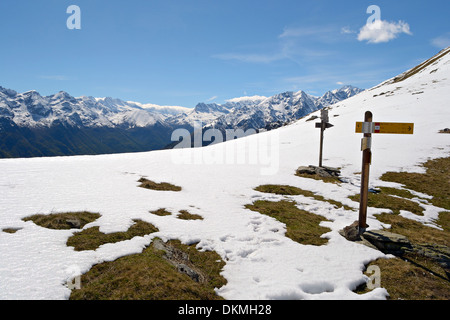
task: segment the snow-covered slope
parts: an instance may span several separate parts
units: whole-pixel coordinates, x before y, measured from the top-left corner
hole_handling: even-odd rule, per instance
[[[358,204],[347,197],[359,193],[359,173],[361,169],[360,134],[355,133],[355,121],[363,121],[364,111],[371,110],[375,121],[415,122],[415,135],[374,135],[372,148],[371,187],[389,184],[378,179],[384,171],[423,171],[419,164],[429,158],[448,156],[450,151],[449,136],[437,132],[449,125],[450,54],[446,54],[402,81],[388,82],[329,107],[330,121],[335,126],[325,132],[324,165],[341,167],[343,178],[348,182],[338,185],[294,176],[296,168],[301,165],[318,164],[319,132],[312,121],[304,119],[278,129],[203,148],[166,150],[132,154],[26,159],[0,160],[0,228],[22,228],[13,234],[0,232],[0,299],[66,299],[71,293],[64,283],[74,275],[70,270],[88,271],[92,265],[128,254],[140,252],[156,236],[166,239],[179,239],[185,243],[198,243],[197,248],[217,251],[226,262],[223,273],[228,282],[216,292],[227,299],[384,299],[388,293],[382,287],[360,295],[351,291],[366,280],[363,271],[365,263],[385,255],[378,251],[346,240],[337,231],[358,219]],[[260,184],[285,184],[295,186],[343,203],[355,210],[337,209],[329,203],[302,196],[288,196],[301,208],[325,217],[330,221],[321,223],[332,230],[322,237],[330,240],[323,246],[302,245],[285,237],[285,225],[270,217],[245,209],[245,205],[261,199],[276,201],[286,197],[257,192],[253,189]],[[102,232],[124,231],[138,218],[158,226],[159,232],[114,244],[106,244],[94,251],[75,251],[65,243],[76,230],[50,230],[39,227],[30,221],[24,222],[21,218],[38,213],[44,214],[83,210],[100,213],[103,217],[85,227],[99,226]],[[181,186],[182,192],[162,192],[138,188],[138,179],[143,176],[158,182],[165,181]],[[176,215],[158,216],[148,212],[163,207],[174,213],[185,209],[205,219],[190,221],[177,219]],[[430,225],[441,209],[431,205],[421,204],[425,209],[424,216],[413,217]],[[368,208],[369,229],[381,228],[382,224],[373,215],[387,210]],[[408,212],[402,212],[403,216],[412,217]]]

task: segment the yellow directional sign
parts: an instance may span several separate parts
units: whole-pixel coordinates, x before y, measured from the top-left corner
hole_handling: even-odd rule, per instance
[[[356,126],[355,131],[357,133],[370,133],[391,134],[414,134],[414,123],[403,123],[381,122],[356,122]]]

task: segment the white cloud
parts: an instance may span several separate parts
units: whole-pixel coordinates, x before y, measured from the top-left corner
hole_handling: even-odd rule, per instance
[[[218,97],[219,96],[214,96],[212,97],[208,99],[207,98],[207,102],[213,101],[217,99]]]
[[[336,82],[337,85],[344,85],[344,83],[340,81]]]
[[[379,43],[388,42],[396,38],[399,34],[403,33],[411,35],[410,27],[406,22],[400,21],[396,23],[394,22],[389,22],[381,20],[376,20],[375,22],[366,24],[365,26],[361,28],[357,38],[360,41],[366,41],[369,43]]]
[[[353,30],[348,26],[344,26],[346,27],[342,27],[341,30],[341,34],[352,34],[357,33],[357,32]]]
[[[432,45],[441,49],[446,48],[450,46],[450,32],[447,33],[441,36],[435,38],[431,40],[431,43]]]

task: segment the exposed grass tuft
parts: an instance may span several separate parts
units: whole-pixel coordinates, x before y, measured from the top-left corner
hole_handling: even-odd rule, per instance
[[[151,214],[154,214],[160,216],[164,216],[171,215],[171,212],[167,211],[165,208],[161,208],[159,209],[154,211],[150,211]]]
[[[381,286],[388,291],[390,300],[450,300],[450,284],[449,280],[442,276],[437,275],[431,270],[440,268],[427,259],[422,257],[413,259],[414,261],[399,259],[398,257],[389,259],[378,259],[372,262],[368,265],[375,265],[380,268],[381,278]],[[363,287],[356,291],[358,293],[364,293],[368,290]]]
[[[246,208],[272,217],[285,224],[287,229],[286,236],[295,241],[307,245],[321,245],[326,244],[328,240],[320,237],[321,235],[330,231],[330,229],[319,225],[321,221],[327,221],[325,218],[297,208],[294,202],[284,200],[277,202],[259,200],[250,205],[246,205]]]
[[[368,207],[383,208],[392,210],[394,214],[400,214],[400,210],[405,210],[413,213],[417,215],[423,216],[424,209],[417,203],[410,200],[392,196],[388,194],[382,192],[377,194],[371,193],[368,194]],[[353,201],[358,202],[360,201],[360,194],[359,194],[348,197]]]
[[[449,227],[449,220],[448,220],[450,213],[446,212],[440,213],[440,219],[436,223],[442,226],[443,230],[427,226],[419,222],[396,215],[384,213],[375,216],[380,221],[391,225],[390,231],[399,234],[406,236],[412,243],[431,243],[441,245],[450,246]]]
[[[5,228],[1,230],[3,231],[3,232],[12,234],[16,232],[22,228]]]
[[[379,188],[382,193],[383,193],[396,196],[403,198],[409,199],[418,198],[417,196],[413,195],[410,191],[402,189],[393,188],[389,187],[381,187]]]
[[[336,206],[338,208],[343,208],[347,210],[352,210],[354,209],[341,203],[341,202],[330,199],[327,199],[310,191],[295,187],[287,185],[262,185],[255,188],[255,190],[260,192],[267,193],[271,193],[283,195],[302,195],[306,197],[310,197],[316,200],[320,201],[324,201]]]
[[[424,165],[426,172],[425,174],[418,173],[398,172],[388,172],[382,175],[381,179],[385,181],[397,182],[406,186],[406,188],[410,189],[433,196],[431,203],[435,206],[450,210],[450,157],[445,158],[441,158],[427,161]]]
[[[421,255],[411,252],[407,252],[399,257],[388,259],[379,259],[371,262],[369,265],[375,265],[379,267],[381,272],[381,286],[389,292],[389,299],[396,300],[446,300],[450,299],[450,285],[449,270],[436,261]],[[445,230],[440,230],[426,226],[419,222],[396,215],[384,213],[377,215],[377,219],[383,222],[391,225],[390,231],[404,235],[410,240],[412,244],[422,244],[426,243],[441,246],[449,246],[449,212],[441,212],[439,218],[436,222]],[[355,292],[360,293],[364,293],[369,290],[364,286],[362,286]]]
[[[132,220],[136,223],[130,227],[126,232],[118,232],[107,234],[100,232],[98,226],[87,229],[76,233],[68,239],[67,246],[73,246],[76,251],[92,250],[96,249],[102,245],[108,243],[115,243],[121,241],[132,239],[134,237],[147,235],[159,231],[156,227],[149,223],[145,222],[141,220]]]
[[[149,180],[145,178],[142,178],[137,181],[141,183],[139,186],[140,187],[153,190],[164,191],[181,191],[182,189],[181,187],[168,183],[165,182],[159,183]]]
[[[156,249],[152,244],[141,253],[122,257],[113,261],[100,264],[93,266],[90,271],[81,276],[81,289],[72,291],[70,300],[221,300],[222,298],[215,293],[214,288],[219,288],[226,284],[226,279],[219,275],[225,264],[218,254],[212,251],[200,252],[195,248],[195,244],[188,246],[182,244],[178,241],[169,241],[167,245],[172,246],[188,254],[190,261],[197,271],[201,272],[205,281],[197,282],[191,279],[188,275],[178,272],[175,266],[164,258],[164,251]]]
[[[439,217],[437,221],[436,222],[446,233],[450,233],[450,212],[441,212],[440,214],[439,212]]]
[[[24,221],[32,221],[36,224],[40,226],[45,228],[61,230],[62,229],[83,228],[87,224],[94,221],[100,217],[101,214],[84,211],[82,212],[76,212],[58,213],[46,215],[44,214],[38,214],[23,218]]]
[[[390,295],[390,299],[417,300],[435,300],[442,299],[447,301],[450,297],[450,274],[448,269],[437,261],[423,255],[407,251],[400,258],[388,259],[379,259],[369,264],[379,266],[381,271],[381,286],[387,289]],[[436,206],[450,210],[450,192],[449,188],[450,158],[442,158],[427,161],[424,165],[427,173],[390,172],[383,174],[381,180],[400,183],[408,189],[433,196],[432,200],[426,199]],[[424,245],[435,250],[447,250],[450,245],[450,212],[442,211],[435,222],[442,230],[427,226],[419,222],[394,214],[383,213],[376,215],[377,219],[384,223],[391,225],[390,231],[406,236],[413,245]],[[391,188],[380,188],[382,192],[378,194],[369,194],[369,206],[387,208],[398,214],[400,210],[406,210],[422,216],[423,210],[417,203],[407,200],[416,197],[408,191]],[[352,196],[352,200],[359,201],[359,195]]]
[[[217,253],[213,251],[199,251],[196,247],[197,243],[189,245],[183,245],[180,241],[176,240],[172,240],[168,242],[168,245],[173,247],[178,250],[187,253],[189,260],[189,264],[193,266],[195,269],[201,273],[203,280],[202,282],[206,284],[211,288],[220,288],[228,282],[219,274],[225,265],[225,263]]]
[[[271,193],[283,195],[303,195],[309,197],[311,197],[315,195],[310,191],[287,185],[261,185],[257,187],[256,186],[255,190],[260,192],[267,193]]]
[[[190,213],[186,210],[180,210],[178,216],[177,214],[177,218],[185,220],[203,220],[203,217],[199,215]]]

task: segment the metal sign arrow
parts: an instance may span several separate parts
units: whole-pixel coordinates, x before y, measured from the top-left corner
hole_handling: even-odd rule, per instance
[[[315,127],[318,128],[322,128],[322,124],[323,125],[325,129],[330,128],[335,126],[330,123],[317,122],[319,123],[315,123]]]

